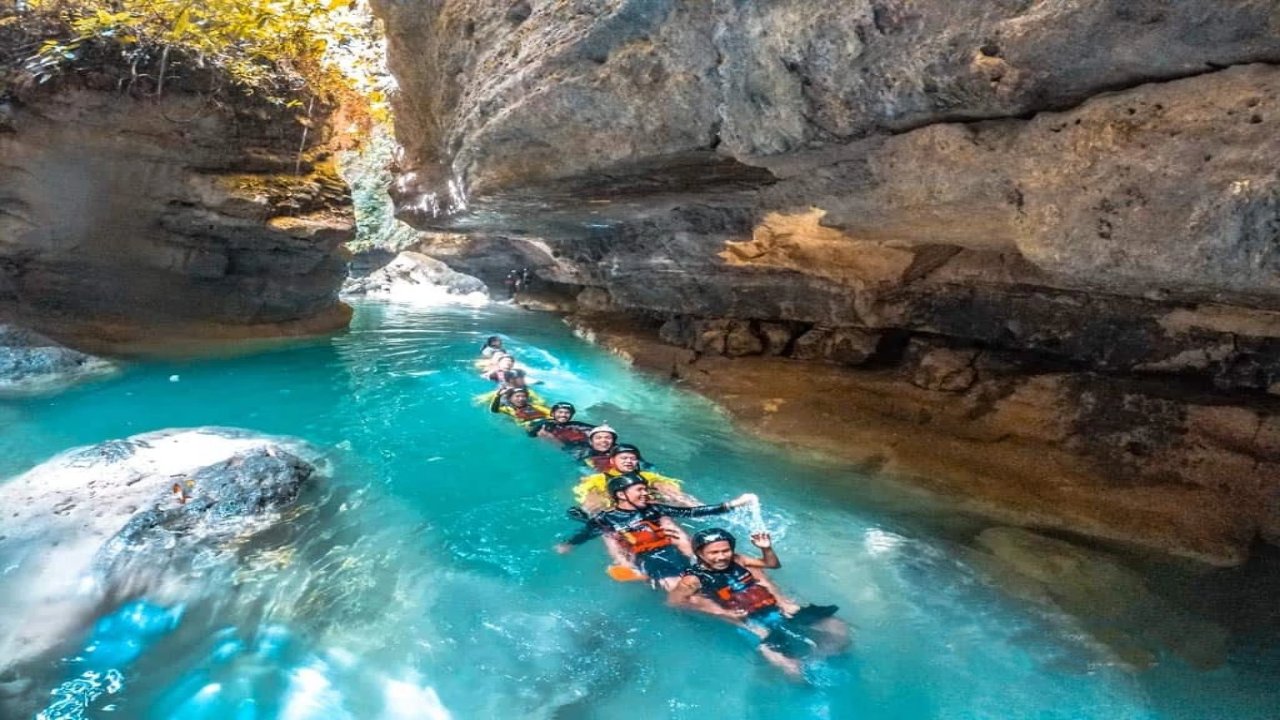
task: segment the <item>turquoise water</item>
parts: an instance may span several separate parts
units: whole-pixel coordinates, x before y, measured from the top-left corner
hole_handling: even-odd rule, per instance
[[[740,437],[712,404],[637,373],[577,339],[552,318],[501,308],[417,308],[373,304],[360,307],[351,331],[323,341],[244,358],[135,364],[120,376],[56,396],[0,403],[0,477],[12,476],[69,447],[171,427],[226,425],[303,438],[329,453],[335,474],[325,488],[304,499],[303,512],[252,555],[233,588],[211,588],[208,598],[177,609],[135,604],[106,612],[100,626],[68,641],[68,658],[41,678],[50,691],[84,672],[96,673],[83,717],[211,719],[458,718],[1023,718],[1052,719],[1276,718],[1280,622],[1269,608],[1227,606],[1209,596],[1165,601],[1194,617],[1224,623],[1232,638],[1228,664],[1198,671],[1170,652],[1145,673],[1126,669],[1072,618],[1006,594],[975,565],[965,543],[980,526],[959,518],[937,517],[879,490],[851,471],[787,454]],[[613,424],[666,473],[684,478],[699,497],[712,502],[747,491],[759,493],[784,565],[775,578],[802,601],[838,604],[854,629],[854,650],[811,669],[809,685],[792,684],[758,658],[747,643],[721,622],[669,611],[648,589],[607,579],[603,551],[594,542],[563,558],[549,548],[575,526],[562,516],[577,471],[557,449],[523,437],[505,420],[479,409],[474,397],[485,389],[471,366],[483,336],[506,333],[550,400],[571,399],[585,419]],[[1155,567],[1151,584],[1175,594],[1188,588],[1234,588],[1232,597],[1276,605],[1248,571],[1210,574]],[[84,647],[127,647],[120,654],[76,652]],[[741,531],[746,517],[727,520]]]

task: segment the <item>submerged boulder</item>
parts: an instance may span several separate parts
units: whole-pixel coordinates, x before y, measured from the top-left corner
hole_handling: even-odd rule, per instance
[[[109,361],[68,348],[42,335],[14,325],[0,323],[0,394],[25,394],[57,389],[91,377],[108,374],[116,370],[116,366]]]
[[[300,443],[224,427],[153,432],[68,451],[0,485],[0,505],[6,516],[0,530],[0,596],[4,596],[4,611],[0,626],[0,678],[55,649],[83,628],[102,604],[144,594],[160,602],[178,603],[217,585],[209,576],[232,570],[254,536],[274,526],[317,473],[315,454]]]
[[[988,572],[994,581],[1010,594],[1062,612],[1073,618],[1084,632],[1119,663],[1140,669],[1158,663],[1162,656],[1172,654],[1196,668],[1208,670],[1220,666],[1226,659],[1227,633],[1222,627],[1182,613],[1166,603],[1150,589],[1141,575],[1112,554],[1018,528],[993,526],[978,534],[976,544],[989,553],[970,557]]]

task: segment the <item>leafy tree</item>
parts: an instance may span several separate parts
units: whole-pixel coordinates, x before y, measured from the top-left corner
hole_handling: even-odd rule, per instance
[[[165,82],[172,78],[174,52],[201,67],[210,65],[223,69],[241,89],[283,104],[299,104],[299,91],[331,100],[343,100],[358,95],[374,120],[387,120],[387,93],[390,80],[383,64],[384,52],[380,33],[364,0],[23,0],[18,15],[45,19],[46,35],[35,53],[25,59],[25,69],[42,82],[56,76],[92,49],[114,45],[136,66],[141,58],[151,62],[156,95],[163,93]]]

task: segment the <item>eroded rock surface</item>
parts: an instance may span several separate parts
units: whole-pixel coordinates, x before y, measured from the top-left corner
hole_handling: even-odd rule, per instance
[[[301,110],[240,93],[231,101],[217,92],[231,81],[194,60],[170,60],[166,85],[155,88],[153,68],[128,68],[113,56],[88,68],[75,67],[43,86],[9,67],[0,67],[4,123],[0,135],[0,304],[58,335],[100,337],[146,335],[149,328],[162,328],[161,334],[201,337],[270,336],[320,331],[344,326],[350,314],[336,299],[347,259],[341,244],[352,236],[349,194],[326,149],[325,109],[317,105],[311,119]],[[7,58],[26,40],[10,26],[0,36],[0,56]]]
[[[452,270],[445,263],[422,254],[410,251],[404,251],[397,254],[390,262],[360,277],[354,277],[344,284],[343,291],[344,295],[399,299],[453,299],[483,302],[488,298],[487,286],[479,279]]]
[[[212,588],[211,574],[230,571],[254,535],[272,527],[317,474],[313,453],[300,444],[226,428],[158,431],[68,451],[0,485],[0,505],[5,515],[0,535],[0,563],[7,569],[0,582],[3,611],[0,626],[0,675],[43,655],[77,633],[100,605],[143,594],[160,603],[180,602]]]
[[[116,370],[116,366],[109,361],[73,350],[37,333],[10,324],[0,323],[0,395],[33,393],[57,389],[93,377],[109,374]]]
[[[875,407],[895,419],[929,417],[936,434],[863,438],[895,445],[861,453],[894,456],[909,474],[952,473],[950,484],[1024,519],[1235,563],[1256,536],[1276,538],[1276,522],[1257,509],[1274,506],[1280,359],[1280,7],[1264,0],[1169,3],[1081,0],[1048,3],[867,0],[836,4],[797,0],[765,3],[531,0],[520,5],[483,0],[374,2],[387,23],[392,67],[402,87],[397,129],[405,150],[393,188],[401,218],[435,234],[418,248],[485,279],[490,258],[535,269],[541,279],[623,319],[701,357],[764,355],[873,373],[824,426],[862,428],[856,407]],[[1165,501],[1190,489],[1215,496],[1200,524]],[[669,358],[653,366],[687,378],[702,374]],[[1117,495],[1144,520],[1131,522],[1103,498]],[[705,388],[722,399],[740,390],[722,370],[728,389]],[[1177,516],[1177,531],[1160,531],[1161,516]],[[779,360],[779,374],[806,373]]]

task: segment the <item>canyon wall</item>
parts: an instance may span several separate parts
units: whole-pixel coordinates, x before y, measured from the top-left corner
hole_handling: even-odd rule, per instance
[[[347,261],[342,243],[351,236],[350,200],[325,147],[327,109],[288,106],[236,91],[215,69],[173,57],[162,85],[155,67],[132,68],[110,59],[91,59],[42,85],[10,61],[0,102],[0,312],[82,345],[98,347],[142,339],[267,337],[321,331],[345,326],[350,311],[336,299]],[[23,39],[9,27],[0,44],[14,53]]]
[[[923,389],[930,418],[948,417],[938,436],[968,439],[947,468],[919,460],[924,444],[895,444],[891,469],[903,475],[948,475],[957,494],[1017,486],[990,504],[1021,509],[1028,522],[1114,537],[1217,562],[1238,562],[1255,539],[1280,537],[1280,260],[1280,8],[1267,0],[1007,0],[983,3],[905,0],[739,2],[378,0],[400,93],[396,128],[404,148],[393,189],[402,219],[442,234],[421,248],[464,271],[492,280],[499,263],[535,267],[543,285],[578,295],[580,310],[643,327],[686,352],[655,363],[681,376],[707,356],[769,356],[839,365],[846,377],[890,372],[900,392],[850,388],[849,412],[925,438],[900,399]],[[1121,516],[1158,506],[1186,532],[1123,527]],[[1015,462],[985,463],[993,438],[1003,438]],[[1092,501],[1068,509],[1057,491],[1066,485]],[[979,427],[1005,410],[1005,431]],[[1127,502],[1097,499],[1127,487]],[[1063,463],[1036,465],[1049,452]]]

